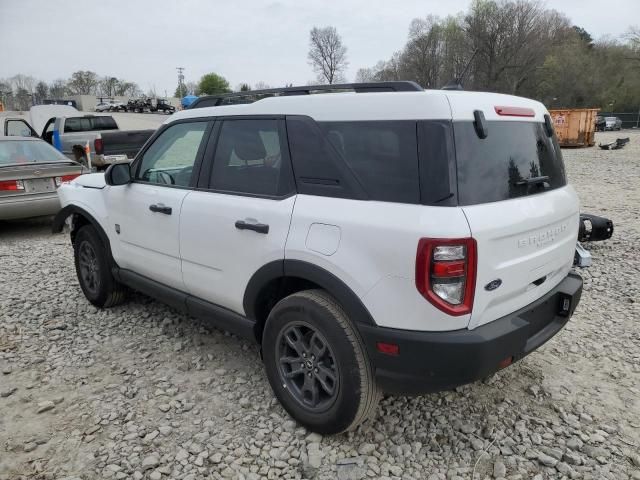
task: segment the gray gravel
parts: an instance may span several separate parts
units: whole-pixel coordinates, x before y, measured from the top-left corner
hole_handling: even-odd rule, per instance
[[[612,241],[590,245],[595,265],[586,272],[582,302],[567,328],[537,352],[487,380],[449,392],[414,398],[384,398],[376,417],[352,433],[327,438],[304,430],[289,418],[270,393],[256,346],[178,314],[157,302],[136,294],[123,306],[100,312],[83,299],[76,279],[68,237],[50,235],[47,221],[28,221],[0,224],[0,479],[207,479],[310,478],[329,479],[539,479],[640,479],[640,259],[636,250],[640,242],[640,133],[631,132],[631,143],[624,150],[605,152],[596,148],[564,151],[570,179],[582,198],[583,210],[613,218],[616,230]],[[599,141],[620,135],[598,134]]]

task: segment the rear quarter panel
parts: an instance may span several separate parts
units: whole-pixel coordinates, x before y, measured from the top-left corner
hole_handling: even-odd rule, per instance
[[[285,258],[309,262],[327,270],[344,282],[361,300],[377,324],[386,327],[413,330],[438,331],[454,330],[468,327],[469,315],[454,317],[446,315],[431,304],[418,291],[415,284],[415,265],[418,242],[421,237],[450,238],[468,237],[470,232],[462,210],[456,207],[438,207],[370,201],[349,200],[298,194],[294,210],[290,231],[285,250]]]

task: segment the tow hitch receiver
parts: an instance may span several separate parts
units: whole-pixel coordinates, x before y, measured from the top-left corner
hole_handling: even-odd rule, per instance
[[[581,268],[586,268],[592,265],[592,258],[590,252],[585,249],[579,242],[577,242],[574,257],[574,266]]]

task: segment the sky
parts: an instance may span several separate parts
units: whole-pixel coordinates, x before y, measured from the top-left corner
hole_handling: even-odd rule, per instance
[[[467,10],[472,0],[326,0],[322,1],[302,0],[225,0],[0,0],[0,79],[20,73],[50,82],[58,78],[68,78],[75,70],[88,70],[137,82],[144,92],[153,89],[160,95],[172,94],[177,84],[176,67],[185,67],[185,81],[196,81],[204,74],[212,71],[223,75],[234,89],[241,81],[253,85],[260,81],[272,86],[307,84],[317,78],[307,61],[309,31],[314,26],[335,25],[347,48],[349,64],[346,74],[347,80],[353,81],[357,70],[387,59],[405,44],[410,20],[430,15],[445,16]],[[544,4],[563,13],[597,39],[604,36],[619,38],[633,24],[640,25],[640,0],[547,0]]]

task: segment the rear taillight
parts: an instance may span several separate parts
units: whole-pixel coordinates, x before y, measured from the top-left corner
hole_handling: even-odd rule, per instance
[[[22,180],[9,180],[7,181],[0,181],[0,191],[21,191],[25,190],[24,183]]]
[[[62,183],[70,182],[71,181],[79,176],[79,174],[71,174],[73,175],[68,175],[57,177],[54,178],[55,183],[56,187],[58,187],[62,185]]]
[[[96,155],[102,155],[103,153],[103,140],[100,138],[96,138],[94,141],[94,150]]]
[[[416,285],[419,292],[431,303],[439,309],[448,314],[454,316],[468,314],[472,311],[476,277],[477,251],[476,241],[472,238],[452,239],[438,239],[424,238],[419,241],[416,260]]]

